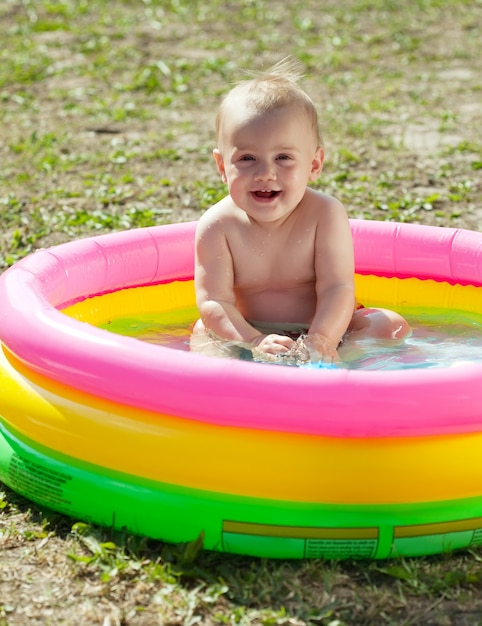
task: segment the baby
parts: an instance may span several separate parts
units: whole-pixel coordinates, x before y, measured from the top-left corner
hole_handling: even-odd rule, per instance
[[[200,318],[193,328],[193,349],[202,349],[203,338],[235,344],[273,358],[287,354],[299,345],[298,337],[302,334],[304,347],[311,361],[331,361],[339,359],[338,346],[367,337],[399,342],[411,332],[408,324],[399,314],[388,310],[357,307],[354,290],[354,252],[348,217],[343,205],[333,197],[310,188],[308,184],[316,180],[322,171],[324,156],[315,105],[297,83],[300,77],[297,64],[289,58],[251,79],[241,82],[230,91],[221,103],[216,120],[217,146],[213,153],[222,180],[227,184],[229,195],[206,211],[198,222],[196,235],[195,288]]]

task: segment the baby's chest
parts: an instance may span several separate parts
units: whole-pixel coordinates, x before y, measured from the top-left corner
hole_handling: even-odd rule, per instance
[[[234,274],[235,286],[239,288],[261,288],[270,287],[291,287],[313,281],[315,277],[313,254],[302,248],[290,247],[283,250],[273,250],[262,248],[252,249],[242,260],[234,263]]]

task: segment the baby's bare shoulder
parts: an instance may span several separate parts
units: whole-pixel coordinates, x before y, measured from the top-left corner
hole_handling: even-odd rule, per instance
[[[316,223],[325,224],[340,220],[345,221],[347,218],[347,213],[342,203],[334,197],[314,189],[308,188],[301,204],[299,214],[303,221],[308,221],[314,224]]]
[[[220,201],[212,206],[200,217],[199,222],[202,225],[210,225],[222,223],[231,220],[235,220],[239,218],[239,210],[233,202],[230,196],[227,196]]]
[[[224,199],[212,206],[204,212],[198,220],[197,231],[203,231],[208,228],[217,227],[222,223],[223,219],[229,215],[229,211],[226,205],[226,197]]]
[[[196,236],[198,243],[205,242],[211,243],[217,240],[223,239],[227,239],[231,233],[236,231],[239,226],[239,222],[243,217],[239,215],[239,211],[228,195],[219,202],[208,209],[200,218],[197,224],[196,231]]]
[[[333,196],[311,188],[307,188],[303,201],[304,205],[308,207],[318,209],[344,209],[343,204]]]

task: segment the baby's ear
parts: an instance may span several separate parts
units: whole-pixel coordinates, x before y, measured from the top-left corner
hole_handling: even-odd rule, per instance
[[[322,170],[324,161],[324,152],[323,148],[317,148],[312,163],[311,171],[310,176],[310,180],[313,181],[319,176]]]
[[[219,149],[217,149],[217,148],[213,150],[213,155],[216,162],[217,168],[221,176],[223,182],[226,183],[227,181],[226,177],[224,161]]]

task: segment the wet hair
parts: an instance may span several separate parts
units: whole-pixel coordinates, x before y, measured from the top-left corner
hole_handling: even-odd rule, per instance
[[[268,70],[256,73],[249,79],[239,82],[223,99],[217,113],[216,120],[216,136],[219,140],[221,125],[230,103],[238,99],[243,99],[247,108],[260,115],[287,106],[296,105],[305,111],[311,123],[318,147],[322,145],[322,139],[318,123],[318,117],[315,105],[309,96],[298,84],[302,77],[301,65],[297,60],[290,57],[286,57]]]

